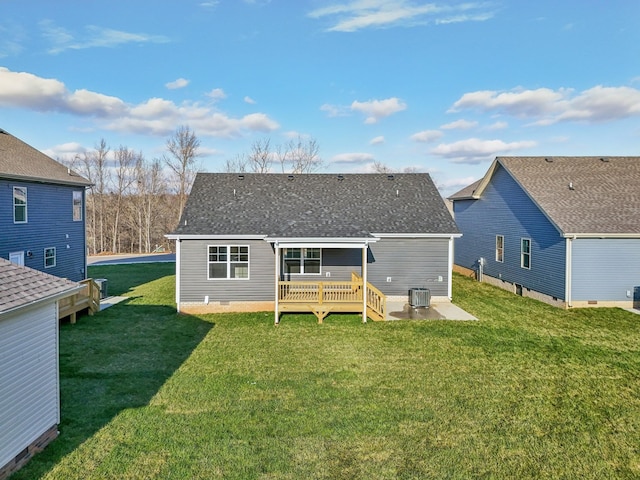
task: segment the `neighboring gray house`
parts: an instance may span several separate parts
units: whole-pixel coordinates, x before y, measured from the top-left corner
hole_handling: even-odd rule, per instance
[[[0,257],[56,276],[78,281],[86,278],[85,190],[91,182],[5,131],[0,129],[0,233]]]
[[[176,240],[176,302],[180,312],[250,311],[275,310],[277,323],[281,311],[314,311],[319,320],[332,311],[354,311],[378,319],[384,307],[373,305],[389,297],[406,299],[410,288],[428,288],[433,298],[451,299],[451,274],[453,259],[453,240],[459,232],[439,193],[428,174],[197,174],[178,228],[168,238]]]
[[[522,295],[531,296],[561,307],[614,306],[640,308],[640,157],[497,157],[483,178],[450,197],[454,205],[454,218],[464,236],[455,241],[455,265],[463,271],[473,272],[484,280]]]
[[[58,435],[57,427],[60,422],[58,352],[58,318],[57,301],[82,289],[82,285],[0,259],[0,479],[5,478],[19,468]]]

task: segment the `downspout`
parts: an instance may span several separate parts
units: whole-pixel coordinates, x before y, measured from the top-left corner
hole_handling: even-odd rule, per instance
[[[274,242],[275,256],[275,292],[274,313],[275,315],[274,324],[277,325],[279,324],[279,297],[280,265],[280,248],[277,242]]]
[[[454,238],[452,235],[449,239],[448,263],[448,286],[447,293],[449,300],[452,300],[452,273],[454,258]]]
[[[362,319],[363,323],[367,323],[367,256],[367,252],[368,244],[365,244],[362,250],[362,278],[363,284],[362,288],[363,300],[363,314]]]
[[[180,313],[180,291],[181,277],[180,273],[181,269],[181,239],[177,237],[176,242],[176,298],[177,312]]]
[[[568,308],[573,307],[572,302],[572,244],[576,236],[566,238],[565,268],[565,301]]]

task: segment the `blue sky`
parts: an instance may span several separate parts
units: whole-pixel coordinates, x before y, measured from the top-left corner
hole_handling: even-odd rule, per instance
[[[250,150],[252,142],[269,138],[272,145],[285,144],[296,136],[316,138],[326,165],[322,172],[368,172],[376,160],[398,171],[408,168],[429,172],[445,197],[482,176],[496,155],[639,155],[640,131],[640,2],[636,0],[499,0],[495,1],[341,0],[168,0],[52,1],[0,0],[0,127],[55,158],[67,158],[93,148],[103,137],[112,148],[123,145],[143,153],[147,160],[162,156],[166,139],[181,125],[188,125],[201,140],[201,169],[221,172],[226,161]]]

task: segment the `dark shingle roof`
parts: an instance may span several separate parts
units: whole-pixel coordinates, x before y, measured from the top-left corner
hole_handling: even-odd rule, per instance
[[[640,157],[498,157],[481,183],[480,190],[485,187],[497,164],[504,167],[563,234],[640,234]],[[477,191],[474,197],[482,193]]]
[[[51,183],[88,186],[91,182],[34,148],[0,128],[0,178],[6,178],[37,181]]]
[[[456,225],[428,174],[347,174],[343,175],[329,174],[212,174],[200,173],[195,179],[188,202],[175,235],[262,235],[293,238],[316,238],[365,237],[375,233],[421,233],[448,234],[459,233]]]
[[[67,292],[72,293],[81,286],[77,283],[26,267],[14,264],[5,259],[0,258],[0,314],[50,297],[61,296]]]

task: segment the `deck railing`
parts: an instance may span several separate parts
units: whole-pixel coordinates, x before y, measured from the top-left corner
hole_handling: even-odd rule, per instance
[[[59,300],[58,305],[58,315],[59,319],[69,316],[71,323],[76,323],[77,312],[88,309],[89,316],[100,310],[100,288],[93,279],[86,279],[79,282],[84,287],[79,292],[71,296]]]
[[[357,282],[349,281],[281,281],[279,284],[279,302],[284,303],[295,303],[316,304],[321,305],[325,303],[349,303],[362,302],[362,284]]]
[[[362,312],[363,296],[363,279],[354,271],[351,276],[352,281],[279,281],[279,296],[278,301],[283,311],[297,309],[296,305],[303,309],[310,308],[321,319],[319,311],[325,315],[330,311],[345,311]],[[384,320],[386,311],[386,296],[378,289],[367,281],[367,316],[374,320]],[[318,307],[332,305],[331,309]]]

